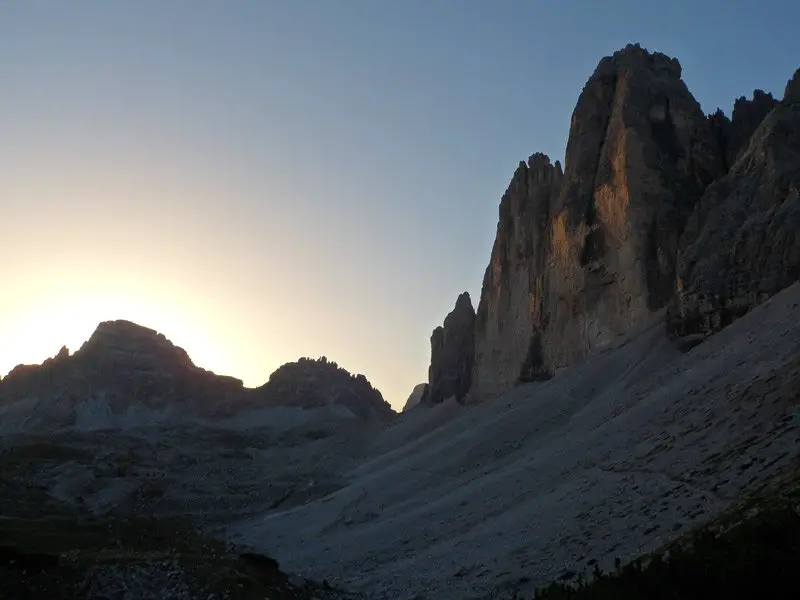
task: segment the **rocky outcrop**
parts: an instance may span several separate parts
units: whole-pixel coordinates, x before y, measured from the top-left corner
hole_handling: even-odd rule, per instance
[[[308,409],[327,407],[338,407],[346,409],[354,416],[362,420],[391,418],[395,414],[392,408],[362,374],[355,375],[340,367],[336,362],[328,361],[325,356],[318,359],[302,358],[295,362],[284,364],[271,374],[268,382],[255,390],[264,399],[259,403],[267,406],[288,405]]]
[[[632,45],[602,60],[582,91],[572,117],[564,170],[539,153],[519,166],[501,202],[497,233],[477,312],[471,399],[477,399],[502,392],[517,383],[546,378],[555,370],[570,364],[666,308],[666,327],[673,337],[688,340],[716,331],[799,278],[800,261],[800,71],[788,83],[781,103],[762,90],[736,100],[731,120],[720,111],[706,117],[682,81],[678,60]]]
[[[471,371],[474,360],[474,339],[475,313],[469,293],[465,292],[458,297],[454,309],[446,317],[443,325],[434,330],[431,337],[431,361],[429,369],[428,394],[426,400],[431,403],[438,403],[453,396],[459,401],[463,399],[471,387],[472,375]]]
[[[784,94],[783,105],[800,103],[800,69],[798,69],[787,83]]]
[[[214,419],[229,417],[243,410],[277,405],[304,408],[331,406],[336,410],[345,409],[347,415],[361,419],[392,416],[394,412],[363,375],[353,376],[333,362],[304,359],[279,368],[264,386],[256,389],[245,388],[239,379],[218,375],[194,365],[186,351],[170,342],[163,334],[127,321],[108,321],[100,324],[86,343],[71,356],[65,347],[54,357],[39,365],[19,365],[0,381],[0,415],[34,419],[44,427],[74,425],[79,413],[87,409],[94,414],[107,412],[114,415],[156,413],[178,420],[184,416]]]
[[[44,406],[51,421],[71,425],[75,407],[89,401],[102,402],[110,411],[119,413],[144,409],[158,411],[188,407],[201,414],[223,416],[230,413],[244,396],[245,390],[240,380],[216,375],[194,365],[186,352],[173,344],[162,334],[127,321],[118,320],[101,323],[89,339],[71,356],[64,347],[55,358],[46,360],[42,365],[16,367],[0,383],[0,405],[15,401]]]
[[[538,153],[519,165],[502,200],[494,246],[484,278],[475,329],[475,359],[470,396],[473,400],[499,393],[518,383],[547,378],[556,370],[574,362],[667,307],[668,330],[677,338],[716,330],[797,279],[800,260],[798,200],[800,74],[789,81],[781,104],[762,89],[736,100],[731,120],[720,111],[706,117],[682,80],[678,60],[632,45],[602,60],[581,93],[572,117],[564,168]]]
[[[526,163],[520,163],[500,203],[498,225],[489,265],[485,272],[475,325],[475,361],[472,379],[474,383],[473,395],[485,392],[497,392],[509,388],[521,380],[531,380],[543,375],[541,338],[544,325],[544,278],[548,254],[550,213],[558,198],[562,184],[563,174],[560,163],[552,164],[545,154],[533,154]]]
[[[717,141],[701,108],[682,81],[679,61],[658,53],[651,54],[637,46],[631,46],[602,61],[580,96],[575,110],[566,153],[566,169],[558,207],[550,219],[550,265],[547,280],[547,324],[544,337],[543,362],[551,368],[565,366],[583,357],[590,349],[604,345],[666,305],[673,293],[678,242],[688,218],[706,187],[725,171]]]
[[[520,165],[502,202],[496,240],[483,285],[476,330],[476,361],[473,371],[473,397],[497,393],[517,382],[540,378],[585,356],[587,352],[608,342],[665,306],[673,294],[678,242],[691,212],[708,185],[725,171],[719,135],[682,80],[678,60],[632,45],[602,60],[582,91],[572,117],[563,176],[559,165],[550,166],[546,157],[535,154],[527,166]]]
[[[409,396],[401,412],[405,412],[421,404],[425,403],[428,391],[428,383],[421,383],[416,385]]]
[[[184,349],[173,344],[161,333],[125,320],[101,322],[88,340],[82,345],[77,354],[83,357],[90,357],[94,363],[124,363],[129,366],[144,370],[161,371],[175,369],[189,369],[196,368]]]
[[[715,113],[709,116],[709,122],[717,139],[726,171],[730,169],[736,161],[746,149],[752,135],[766,116],[778,104],[772,95],[761,90],[755,90],[751,100],[743,96],[736,100],[733,108],[732,119],[728,119],[719,108]]]
[[[743,96],[736,100],[734,106],[725,148],[725,161],[728,168],[732,167],[738,159],[747,149],[748,144],[755,131],[770,111],[779,103],[772,95],[761,90],[755,90],[751,100]]]
[[[693,213],[682,239],[678,263],[676,297],[667,314],[667,330],[677,338],[697,338],[720,329],[796,280],[800,277],[800,69],[787,86],[783,101],[760,122],[728,174],[710,186]]]

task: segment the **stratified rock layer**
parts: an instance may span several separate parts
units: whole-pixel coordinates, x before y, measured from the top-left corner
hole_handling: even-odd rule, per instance
[[[428,391],[426,401],[437,404],[450,397],[462,400],[471,387],[472,367],[474,360],[474,336],[475,314],[469,294],[465,292],[458,297],[454,309],[446,317],[443,325],[435,329],[431,337],[431,362],[429,370]]]

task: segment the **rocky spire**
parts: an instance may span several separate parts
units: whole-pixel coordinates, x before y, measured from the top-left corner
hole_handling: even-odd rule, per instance
[[[522,378],[528,378],[540,367],[531,365],[531,360],[537,363],[536,350],[531,351],[532,340],[541,338],[543,277],[549,236],[548,227],[551,209],[558,197],[563,178],[562,168],[557,160],[553,165],[546,155],[537,153],[520,163],[501,201],[496,236],[489,264],[485,272],[481,296],[476,319],[475,350],[475,364],[473,368],[473,397],[506,389],[514,385]]]
[[[428,390],[426,400],[432,403],[437,403],[451,397],[462,400],[471,387],[471,371],[474,359],[474,335],[475,313],[469,294],[465,292],[458,296],[454,309],[446,317],[443,325],[434,329],[431,338],[431,359],[429,374]]]

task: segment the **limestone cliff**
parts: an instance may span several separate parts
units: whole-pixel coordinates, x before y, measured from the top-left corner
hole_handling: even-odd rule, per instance
[[[709,187],[692,216],[682,238],[678,262],[677,293],[667,315],[667,329],[674,337],[685,338],[708,334],[725,326],[758,304],[800,278],[800,69],[787,86],[783,101],[769,112],[745,143],[729,173]]]
[[[582,90],[572,116],[564,167],[539,153],[518,166],[500,204],[496,235],[474,323],[474,360],[470,377],[459,376],[459,391],[469,390],[468,400],[477,400],[503,392],[518,383],[544,379],[658,313],[665,313],[668,332],[677,339],[713,332],[799,278],[800,269],[800,70],[788,84],[781,103],[761,89],[735,100],[731,119],[720,110],[707,117],[682,80],[678,60],[631,45],[602,60]],[[439,399],[452,393],[447,372],[460,373],[467,351],[461,339],[457,353],[446,326],[434,332],[429,392]]]
[[[526,163],[520,163],[500,203],[497,232],[489,264],[485,272],[481,297],[475,322],[475,362],[472,378],[477,392],[486,391],[496,392],[511,387],[521,379],[528,380],[534,379],[541,374],[540,340],[543,328],[543,289],[549,239],[548,226],[551,208],[556,203],[561,187],[563,175],[560,163],[551,164],[550,159],[542,154],[533,154]]]
[[[450,397],[462,400],[471,387],[472,367],[474,360],[474,336],[475,314],[469,294],[465,292],[458,297],[454,309],[446,317],[443,325],[435,329],[431,337],[431,361],[429,371],[428,391],[426,401],[437,404]]]
[[[547,323],[543,343],[543,362],[549,367],[562,367],[583,357],[589,349],[606,344],[666,304],[673,294],[677,244],[692,210],[707,186],[724,172],[724,164],[716,137],[700,107],[683,82],[679,62],[658,53],[651,54],[637,46],[630,46],[602,61],[580,95],[573,117],[565,160],[565,174],[558,207],[551,216],[546,298]]]
[[[632,45],[602,60],[582,91],[572,117],[563,176],[559,164],[551,167],[547,158],[537,154],[527,167],[519,167],[503,200],[492,258],[484,279],[476,331],[476,361],[473,371],[473,397],[496,393],[520,381],[544,377],[553,370],[572,363],[663,307],[672,296],[678,241],[691,212],[707,185],[725,172],[718,135],[681,79],[681,68],[677,60]]]

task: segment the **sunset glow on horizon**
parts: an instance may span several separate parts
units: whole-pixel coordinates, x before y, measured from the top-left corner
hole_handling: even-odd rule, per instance
[[[58,285],[28,293],[26,298],[37,298],[31,303],[22,298],[16,307],[9,307],[16,318],[12,322],[2,319],[4,345],[0,348],[0,370],[4,374],[18,364],[38,364],[65,346],[73,353],[88,339],[101,322],[122,319],[134,322],[162,333],[175,344],[187,349],[194,363],[222,374],[236,374],[250,388],[264,383],[280,359],[267,353],[267,348],[256,349],[246,346],[246,340],[238,339],[224,326],[232,321],[218,313],[214,306],[192,301],[190,294],[164,286],[149,291],[139,284],[107,279],[93,290],[85,285],[89,282],[74,281],[75,286],[65,287]],[[81,292],[74,289],[81,285],[85,286]]]
[[[632,41],[679,57],[688,84],[709,113],[719,105],[729,114],[735,98],[757,87],[780,95],[800,53],[792,19],[754,5],[740,23],[721,27],[715,40],[690,22],[730,13],[722,3],[703,18],[696,2],[658,4],[658,19],[631,0],[620,0],[619,15],[640,15],[635,22],[577,0],[555,5],[507,1],[447,3],[345,0],[341,2],[215,1],[199,0],[58,3],[45,1],[0,3],[0,366],[1,377],[19,363],[40,363],[66,345],[73,353],[104,320],[126,319],[161,332],[202,367],[259,386],[281,365],[303,356],[326,356],[351,372],[363,374],[399,410],[415,385],[427,379],[431,330],[440,324],[460,293],[468,289],[476,307],[496,228],[499,201],[518,162],[538,150],[562,160],[576,97],[600,58]],[[740,50],[740,40],[770,19],[770,37]]]

